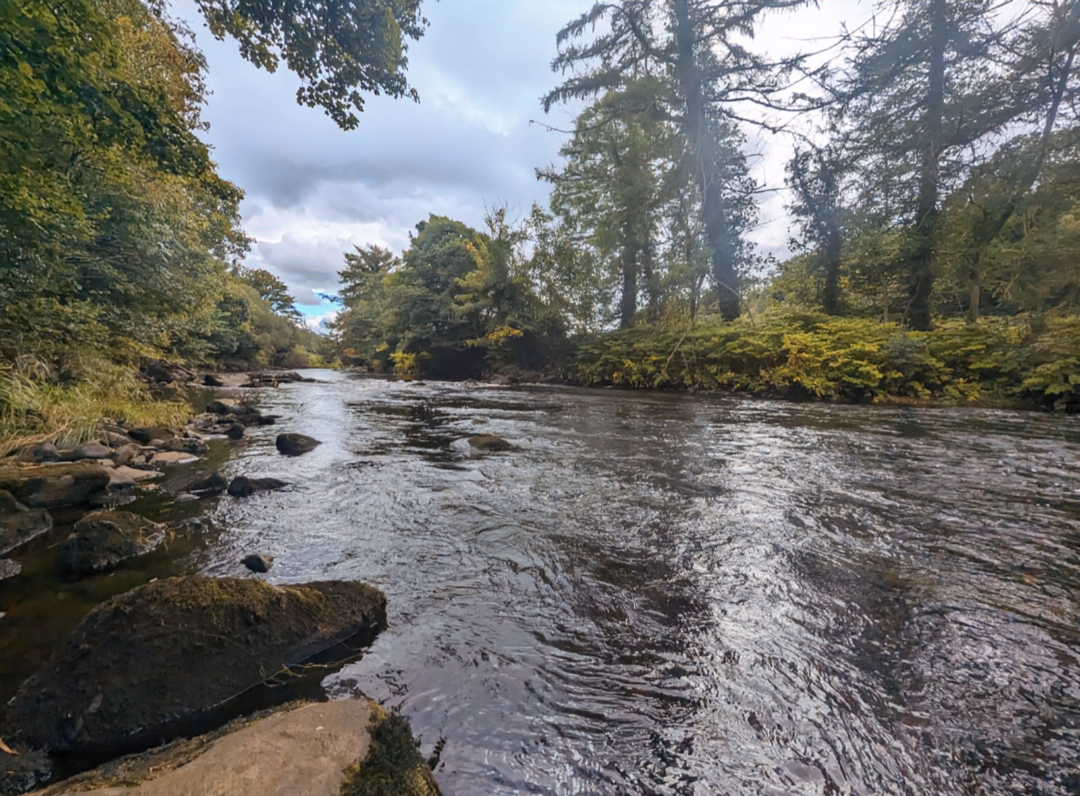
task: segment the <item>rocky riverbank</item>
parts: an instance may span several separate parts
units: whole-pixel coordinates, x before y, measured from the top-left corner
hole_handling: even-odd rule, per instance
[[[320,682],[327,674],[356,659],[386,625],[386,600],[380,591],[361,583],[334,581],[274,587],[256,578],[211,578],[189,575],[147,581],[110,597],[91,610],[0,710],[0,796],[12,796],[48,786],[47,794],[66,794],[91,789],[106,793],[304,793],[368,793],[362,781],[384,778],[380,739],[400,722],[366,700],[275,708],[288,700],[323,700]],[[32,580],[51,577],[109,588],[107,573],[124,570],[165,545],[195,533],[190,523],[160,520],[167,508],[210,499],[243,500],[256,493],[289,487],[279,478],[226,477],[211,463],[250,430],[288,421],[264,414],[238,390],[307,380],[295,373],[273,380],[247,376],[199,377],[163,364],[147,376],[175,384],[216,383],[223,392],[198,399],[206,410],[177,428],[134,427],[104,419],[99,437],[74,447],[44,442],[27,446],[0,460],[0,582],[33,593]],[[395,794],[437,793],[427,767],[393,774]],[[277,446],[282,458],[310,453],[319,441],[282,430]],[[30,564],[23,550],[40,549],[39,536],[54,551],[50,573]],[[255,573],[266,572],[274,558],[252,554],[242,563]],[[399,749],[389,756],[396,761],[412,759]],[[420,756],[406,729],[413,758]]]

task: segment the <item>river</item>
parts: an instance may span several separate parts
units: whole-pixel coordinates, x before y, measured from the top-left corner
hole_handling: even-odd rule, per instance
[[[89,605],[128,582],[180,571],[246,576],[237,559],[251,551],[274,555],[271,583],[342,578],[370,581],[388,594],[391,625],[364,657],[324,683],[331,696],[359,691],[403,710],[429,755],[440,737],[446,740],[436,775],[445,796],[481,794],[998,795],[1074,796],[1080,792],[1080,418],[975,409],[907,409],[750,401],[701,396],[548,387],[520,388],[389,381],[318,371],[321,382],[250,393],[264,412],[284,415],[279,426],[255,429],[236,447],[215,447],[226,475],[275,476],[293,484],[286,491],[174,510],[201,513],[206,532],[133,570],[84,585],[54,584],[47,597],[0,591],[0,638],[8,625],[7,663],[3,693]],[[291,460],[274,452],[274,436],[287,429],[325,441],[312,454]],[[518,448],[508,453],[473,455],[461,439],[480,433],[502,435]],[[24,566],[45,571],[51,548],[39,547]]]

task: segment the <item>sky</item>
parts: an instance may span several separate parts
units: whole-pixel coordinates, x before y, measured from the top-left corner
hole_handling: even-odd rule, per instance
[[[399,252],[408,245],[410,231],[430,214],[445,215],[481,228],[486,208],[506,204],[514,217],[525,216],[534,202],[546,203],[549,186],[536,180],[535,169],[558,162],[558,150],[567,137],[544,127],[573,128],[572,108],[555,108],[545,116],[538,100],[560,82],[549,66],[556,53],[556,31],[593,5],[591,0],[426,0],[422,11],[432,24],[423,38],[410,44],[408,76],[421,101],[369,97],[357,130],[341,131],[321,110],[298,106],[294,96],[300,81],[283,68],[273,75],[244,62],[232,41],[217,42],[208,32],[191,0],[174,0],[173,14],[188,20],[207,59],[210,95],[204,118],[211,126],[203,138],[210,144],[221,175],[247,192],[241,207],[244,229],[255,241],[246,265],[271,271],[287,284],[313,329],[335,313],[317,294],[335,292],[345,250],[374,243]],[[757,48],[774,56],[818,47],[846,21],[852,27],[871,15],[871,0],[822,0],[822,8],[766,18],[757,37]],[[753,176],[765,187],[780,187],[791,144],[789,138],[752,135],[748,143]],[[762,194],[761,225],[751,235],[763,252],[784,256],[789,231],[783,192]]]

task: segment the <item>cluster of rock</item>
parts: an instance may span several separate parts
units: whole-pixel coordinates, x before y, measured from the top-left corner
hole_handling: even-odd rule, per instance
[[[106,759],[155,747],[197,727],[214,728],[242,714],[280,704],[289,684],[322,677],[352,659],[386,626],[386,597],[365,583],[321,582],[277,588],[260,581],[191,576],[151,582],[109,600],[92,610],[51,659],[21,685],[0,716],[0,735],[7,749],[0,751],[0,795],[21,793],[51,779],[51,758]]]
[[[277,420],[244,403],[214,400],[181,431],[154,427],[126,427],[117,423],[105,422],[100,438],[65,450],[47,442],[33,445],[0,461],[0,557],[21,546],[54,527],[50,510],[76,507],[103,508],[137,487],[159,491],[183,503],[226,493],[236,498],[286,487],[286,482],[271,478],[235,477],[231,482],[219,473],[201,470],[178,475],[159,484],[149,483],[163,477],[162,467],[196,461],[209,451],[208,440],[216,434],[239,440],[250,427],[271,425]],[[151,552],[166,539],[167,530],[125,511],[93,514],[78,522],[60,557],[60,567],[67,576],[82,576],[108,571],[126,560]],[[289,455],[298,455],[314,448],[319,442],[301,435],[285,434],[279,437],[278,448]],[[164,378],[186,378],[187,370],[160,361],[150,367],[149,374]],[[19,574],[21,568],[16,562],[0,558],[0,580]]]

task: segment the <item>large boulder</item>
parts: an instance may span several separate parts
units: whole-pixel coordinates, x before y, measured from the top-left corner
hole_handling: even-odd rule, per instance
[[[341,663],[356,656],[355,644],[368,643],[386,624],[386,599],[380,591],[357,582],[325,582],[277,588],[255,579],[219,579],[191,576],[155,581],[111,599],[93,609],[49,661],[22,684],[0,718],[0,735],[9,745],[94,756],[139,751],[169,739],[197,719],[204,724],[234,697],[292,665]]]
[[[0,490],[0,555],[18,547],[52,528],[53,522],[48,512],[42,509],[31,509],[17,501],[10,492]]]
[[[42,465],[31,467],[0,467],[0,489],[9,492],[19,502],[31,508],[56,508],[81,504],[105,495],[110,479],[108,470],[100,465],[80,462]]]
[[[86,516],[75,525],[75,531],[62,550],[59,561],[61,572],[66,575],[85,576],[114,569],[127,560],[149,553],[160,545],[165,539],[165,527],[129,512],[117,511],[101,511]]]
[[[305,454],[315,449],[318,445],[323,444],[318,440],[301,434],[293,433],[288,433],[277,436],[276,445],[278,451],[283,454],[289,456],[297,456]]]

